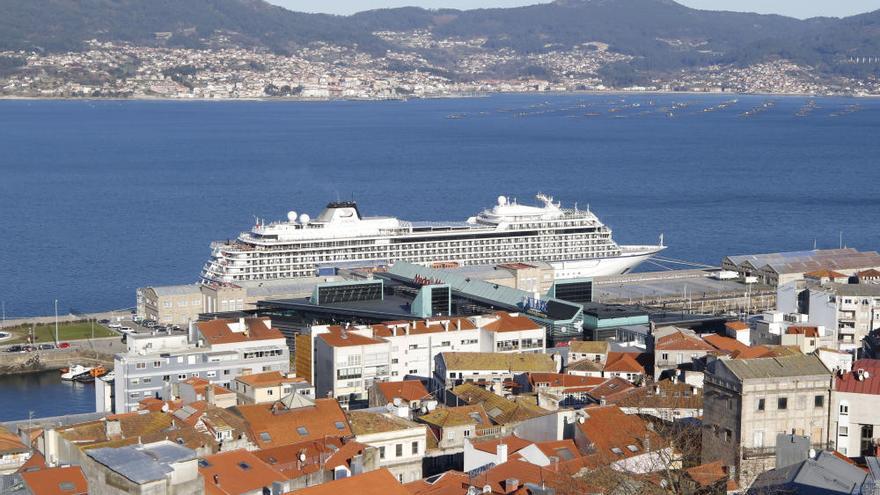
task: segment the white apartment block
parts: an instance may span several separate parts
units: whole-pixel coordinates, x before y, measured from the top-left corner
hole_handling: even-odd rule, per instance
[[[367,401],[369,388],[377,381],[399,381],[409,377],[429,379],[433,376],[436,356],[445,352],[544,353],[546,329],[521,314],[498,313],[470,318],[437,318],[412,322],[400,321],[374,325],[346,326],[316,326],[311,329],[314,353],[314,376],[317,397],[333,394],[345,408],[352,401]]]
[[[289,372],[289,351],[284,336],[272,326],[269,318],[243,318],[236,320],[215,320],[192,323],[188,331],[175,331],[128,334],[127,339],[127,351],[114,357],[114,411],[120,413],[138,410],[140,400],[151,397],[170,399],[180,383],[192,378],[201,378],[230,389],[231,382],[240,375],[272,371]]]
[[[880,360],[863,359],[855,362],[851,371],[840,371],[835,374],[830,413],[831,417],[831,437],[834,441],[836,450],[847,457],[876,456],[880,436],[880,415],[876,414],[880,406]]]

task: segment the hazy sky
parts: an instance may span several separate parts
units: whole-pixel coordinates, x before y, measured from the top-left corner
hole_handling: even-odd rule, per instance
[[[716,10],[730,10],[780,14],[802,18],[817,16],[832,16],[841,17],[880,9],[880,0],[704,0],[677,0],[681,3],[696,8]],[[542,3],[542,0],[268,0],[272,2],[299,11],[345,14],[376,8],[416,5],[428,8],[437,8],[444,7],[462,9],[524,5]]]

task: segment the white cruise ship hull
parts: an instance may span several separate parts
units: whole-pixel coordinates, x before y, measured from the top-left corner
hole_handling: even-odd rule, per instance
[[[570,261],[553,262],[549,263],[554,269],[554,275],[557,280],[562,280],[576,278],[589,278],[619,275],[627,273],[665,248],[664,246],[621,246],[623,252],[620,256],[612,257]]]

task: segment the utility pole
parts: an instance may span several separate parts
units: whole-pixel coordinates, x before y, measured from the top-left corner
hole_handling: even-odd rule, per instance
[[[0,306],[2,306],[2,320],[0,320],[0,329],[6,328],[5,327],[6,314],[5,309],[5,299],[4,301],[0,301]]]
[[[58,333],[59,335],[58,320],[58,300],[56,299],[54,300],[55,318],[55,344],[57,345],[59,342]]]

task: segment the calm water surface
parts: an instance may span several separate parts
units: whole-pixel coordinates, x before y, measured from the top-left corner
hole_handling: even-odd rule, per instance
[[[56,297],[62,310],[102,310],[133,306],[136,286],[195,282],[212,240],[230,238],[253,223],[253,216],[280,220],[290,209],[315,215],[328,200],[355,198],[367,215],[392,215],[411,220],[461,220],[492,204],[500,193],[526,200],[542,190],[569,204],[590,205],[615,231],[616,240],[626,243],[652,243],[664,232],[670,257],[717,264],[724,255],[838,246],[840,231],[847,245],[863,249],[880,249],[880,138],[880,100],[816,99],[816,109],[803,111],[807,98],[742,97],[720,108],[731,96],[586,95],[542,96],[507,95],[487,98],[398,102],[223,102],[53,101],[0,101],[0,295],[8,315],[50,314]],[[0,378],[0,420],[62,414],[94,410],[94,387],[64,383],[54,373]]]
[[[494,203],[499,193],[529,201],[537,191],[551,194],[568,204],[588,205],[615,229],[615,239],[625,243],[653,243],[662,232],[670,247],[667,256],[717,264],[723,255],[802,249],[838,246],[840,231],[847,245],[865,249],[880,249],[880,162],[880,100],[817,99],[817,108],[797,115],[807,98],[739,97],[737,102],[718,109],[730,96],[582,95],[507,95],[487,98],[396,102],[150,102],[128,101],[0,101],[0,297],[9,315],[51,314],[53,298],[61,309],[100,310],[134,306],[136,286],[194,282],[207,258],[211,240],[230,238],[253,223],[254,216],[280,220],[290,209],[315,215],[328,200],[355,198],[367,215],[392,215],[411,220],[461,220]]]

